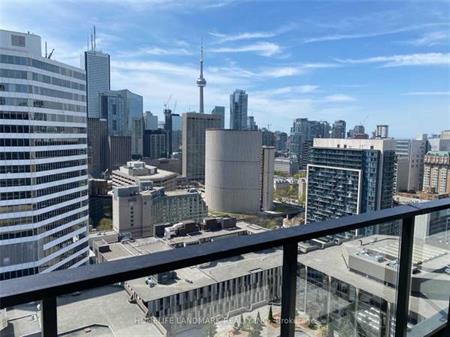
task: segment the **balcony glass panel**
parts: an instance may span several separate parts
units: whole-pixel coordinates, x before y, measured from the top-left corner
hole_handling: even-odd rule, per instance
[[[450,210],[443,210],[415,217],[414,246],[412,262],[412,271],[410,302],[410,312],[416,312],[414,323],[409,326],[408,336],[423,336],[435,331],[447,322],[450,293]]]
[[[369,227],[355,232],[348,232],[298,243],[298,264],[296,316],[296,331],[301,332],[309,336],[321,336],[344,337],[356,336],[377,337],[393,336],[394,329],[395,312],[392,305],[396,302],[396,291],[399,250],[399,222],[391,222]]]

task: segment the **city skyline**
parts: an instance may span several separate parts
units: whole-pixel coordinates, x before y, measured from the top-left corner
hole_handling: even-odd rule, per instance
[[[258,124],[276,130],[288,131],[293,119],[303,117],[332,122],[338,119],[346,120],[349,127],[362,122],[370,133],[377,124],[390,124],[393,137],[414,137],[418,133],[438,133],[449,118],[449,85],[445,73],[449,65],[449,5],[443,2],[422,3],[383,3],[365,2],[357,7],[350,2],[291,3],[283,1],[283,7],[273,3],[231,2],[212,3],[204,1],[187,2],[131,1],[118,2],[105,0],[90,9],[86,15],[85,2],[50,2],[37,5],[29,1],[16,2],[2,1],[2,28],[10,30],[30,31],[42,36],[52,50],[55,46],[54,59],[77,66],[93,25],[97,25],[97,49],[111,54],[111,89],[127,88],[144,96],[144,109],[162,116],[163,105],[169,95],[173,94],[172,105],[176,100],[178,113],[198,110],[198,89],[195,83],[199,71],[198,54],[201,38],[205,49],[205,76],[209,79],[205,94],[205,111],[210,112],[215,105],[225,105],[228,125],[229,111],[228,96],[236,89],[245,89],[249,94],[249,115],[254,115]],[[241,18],[239,27],[231,27],[226,23],[238,11]],[[404,119],[404,115],[416,117]],[[48,13],[57,12],[57,16]]]

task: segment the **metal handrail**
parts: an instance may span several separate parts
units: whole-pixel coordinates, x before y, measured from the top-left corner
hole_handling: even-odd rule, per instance
[[[293,251],[292,246],[301,241],[363,228],[391,221],[408,219],[404,224],[408,226],[409,238],[413,231],[414,217],[420,215],[450,208],[450,198],[411,205],[407,205],[320,222],[284,229],[279,229],[247,236],[235,237],[231,240],[222,240],[140,256],[99,264],[82,266],[76,268],[29,276],[0,282],[0,309],[33,301],[43,300],[43,308],[47,302],[53,308],[56,304],[56,297],[65,294],[129,280],[150,275],[187,267],[215,260],[271,248],[283,246],[285,254]],[[292,298],[295,298],[295,285],[290,277],[283,277],[282,296],[285,301],[282,305],[282,317],[292,317]],[[296,259],[288,259],[284,258],[283,270],[289,271],[293,270]],[[282,325],[282,336],[290,336],[293,331],[293,323]],[[409,293],[400,294],[401,290],[399,286],[399,299],[403,304],[408,301]],[[408,243],[402,242],[400,254],[400,266],[402,263],[402,256],[411,254],[401,254],[407,243],[412,250],[412,241]],[[402,228],[402,238],[408,238],[404,234],[404,228]],[[407,266],[408,260],[404,258],[403,264]]]

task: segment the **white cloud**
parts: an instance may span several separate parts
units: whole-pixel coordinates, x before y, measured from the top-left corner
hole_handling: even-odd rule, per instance
[[[343,94],[332,94],[334,95],[325,96],[323,99],[324,102],[352,102],[357,100],[353,97]]]
[[[311,43],[331,41],[336,41],[354,39],[369,38],[382,36],[396,34],[405,32],[417,30],[430,27],[441,26],[449,26],[449,22],[442,22],[444,23],[439,23],[423,24],[404,27],[399,28],[390,30],[374,32],[360,33],[337,34],[333,34],[321,36],[306,38],[302,41],[305,43]]]
[[[238,53],[253,52],[259,55],[266,56],[272,56],[281,52],[281,47],[275,43],[267,42],[260,42],[252,44],[236,47],[224,47],[212,49],[208,50],[211,52],[218,53]]]
[[[411,96],[450,96],[450,91],[418,91],[416,92],[407,92],[402,94],[402,95]]]
[[[298,75],[303,73],[303,70],[299,67],[286,66],[283,66],[279,67],[274,67],[262,69],[258,74],[261,76],[275,78],[288,77]]]
[[[349,59],[337,60],[338,62],[350,64],[362,64],[377,63],[381,63],[383,67],[411,66],[432,65],[450,65],[450,53],[423,53],[421,54],[405,54],[401,55],[381,56],[367,58],[361,59]]]
[[[450,40],[450,35],[448,31],[434,31],[436,32],[431,32],[423,34],[422,36],[416,39],[408,41],[408,43],[417,46],[428,46],[426,47],[442,44],[448,43]]]
[[[216,32],[209,32],[209,36],[210,35],[214,37],[217,38],[217,43],[223,43],[227,42],[236,41],[256,39],[264,39],[274,37],[292,30],[296,28],[298,25],[291,23],[278,28],[272,31],[265,31],[245,32],[241,32],[233,34],[228,34]]]
[[[116,53],[116,57],[139,57],[152,55],[153,56],[157,56],[180,55],[192,55],[192,52],[191,52],[185,48],[166,48],[153,46],[153,47],[142,48],[135,51],[125,51]]]
[[[219,39],[219,43],[227,42],[232,41],[236,41],[253,39],[268,38],[273,37],[277,34],[273,32],[249,32],[239,33],[235,35],[230,35],[219,33],[209,32],[210,35]]]
[[[276,94],[304,94],[316,92],[318,90],[319,86],[315,85],[301,85],[297,86],[290,86],[273,89],[273,93]]]

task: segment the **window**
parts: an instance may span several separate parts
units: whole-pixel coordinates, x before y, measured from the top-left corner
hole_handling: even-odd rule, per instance
[[[11,42],[12,46],[25,47],[25,38],[24,36],[16,35],[11,35]]]

